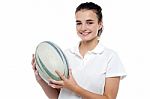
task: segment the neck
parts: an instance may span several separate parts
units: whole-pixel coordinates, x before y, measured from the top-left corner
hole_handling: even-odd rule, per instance
[[[80,54],[84,57],[85,54],[89,51],[93,50],[96,46],[98,43],[99,42],[98,37],[93,38],[92,40],[88,41],[81,41],[80,44],[79,48],[80,52]]]

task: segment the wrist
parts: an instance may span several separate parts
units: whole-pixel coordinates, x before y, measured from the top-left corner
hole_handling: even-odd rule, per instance
[[[36,81],[41,85],[44,83],[45,85],[46,82],[42,79]]]
[[[73,87],[72,91],[73,91],[78,94],[80,91],[81,87],[78,85],[77,85]]]

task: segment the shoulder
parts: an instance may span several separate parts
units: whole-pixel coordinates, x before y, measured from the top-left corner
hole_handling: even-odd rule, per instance
[[[64,52],[64,53],[68,55],[69,53],[69,55],[74,54],[76,54],[79,50],[78,49],[79,43],[76,44],[70,47],[65,49]]]
[[[70,55],[74,53],[73,48],[68,48],[64,50],[64,54],[68,56],[69,55]]]
[[[113,49],[109,48],[105,46],[103,46],[104,48],[103,54],[107,55],[111,57],[113,56],[117,56],[117,52]]]

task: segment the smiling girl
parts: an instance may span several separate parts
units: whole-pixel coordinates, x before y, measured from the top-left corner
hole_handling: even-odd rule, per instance
[[[37,80],[39,84],[40,84],[48,98],[53,99],[116,99],[117,94],[118,92],[120,80],[126,76],[126,74],[122,64],[116,52],[103,46],[100,41],[100,36],[102,32],[103,28],[102,15],[102,10],[100,6],[94,3],[90,2],[86,2],[81,4],[77,7],[75,12],[76,24],[77,35],[80,37],[81,41],[74,47],[65,51],[69,64],[70,67],[69,72],[69,77],[67,78],[62,74],[58,71],[56,69],[56,72],[60,77],[62,79],[61,81],[57,81],[50,79],[50,80],[49,84],[48,84],[42,80],[37,71],[35,67],[35,59],[33,54],[32,64],[35,74]]]

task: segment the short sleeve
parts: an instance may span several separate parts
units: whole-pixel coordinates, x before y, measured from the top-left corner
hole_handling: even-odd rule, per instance
[[[122,63],[118,55],[116,54],[118,53],[113,52],[111,56],[107,65],[106,73],[106,77],[113,77],[120,76],[122,80],[124,77],[126,77],[127,74],[126,73],[125,68],[124,68]]]

